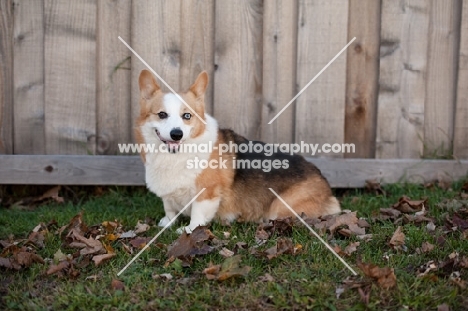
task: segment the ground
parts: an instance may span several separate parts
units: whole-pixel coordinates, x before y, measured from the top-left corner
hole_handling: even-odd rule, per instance
[[[468,310],[468,292],[465,281],[468,277],[468,206],[467,185],[461,181],[450,185],[445,183],[426,185],[370,185],[369,189],[341,190],[337,192],[343,208],[358,213],[345,213],[338,218],[307,221],[358,273],[357,278],[304,226],[292,220],[261,226],[251,223],[236,223],[231,226],[214,223],[200,240],[177,241],[191,246],[183,256],[168,256],[168,249],[180,237],[175,231],[186,219],[166,231],[127,269],[120,276],[116,275],[136,254],[160,229],[155,225],[163,215],[162,202],[143,188],[99,188],[87,189],[62,187],[59,194],[66,197],[64,203],[42,198],[38,201],[13,199],[5,200],[0,208],[0,309],[19,310],[166,310],[229,309],[355,310],[374,309],[397,310]],[[121,238],[122,234],[134,230],[139,220],[141,229],[137,237]],[[37,260],[24,260],[20,252],[39,255]],[[96,249],[88,251],[90,246],[84,244],[97,242]],[[96,256],[108,254],[110,258],[100,261]],[[241,259],[233,264],[231,258]]]

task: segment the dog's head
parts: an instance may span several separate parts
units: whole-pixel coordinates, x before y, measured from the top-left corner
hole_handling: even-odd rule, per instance
[[[145,143],[159,145],[162,143],[166,144],[170,152],[175,153],[177,152],[181,144],[199,136],[205,131],[205,110],[204,95],[208,82],[208,74],[204,71],[200,74],[187,92],[175,94],[168,92],[163,92],[151,73],[147,70],[143,70],[140,74],[139,80],[140,96],[140,115],[137,122],[138,127],[136,135],[138,139]]]

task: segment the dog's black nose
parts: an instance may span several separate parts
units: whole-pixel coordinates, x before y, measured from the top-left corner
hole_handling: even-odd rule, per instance
[[[178,140],[182,139],[183,135],[183,131],[181,129],[177,128],[172,130],[171,130],[170,134],[171,138],[175,141],[180,141]]]

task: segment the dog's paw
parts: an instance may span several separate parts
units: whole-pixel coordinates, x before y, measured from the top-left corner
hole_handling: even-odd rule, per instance
[[[159,227],[165,227],[170,223],[170,219],[166,216],[162,218],[158,224]]]
[[[176,230],[176,231],[177,234],[181,234],[185,232],[188,234],[191,234],[193,230],[191,230],[189,226],[184,226],[186,227],[181,227]]]

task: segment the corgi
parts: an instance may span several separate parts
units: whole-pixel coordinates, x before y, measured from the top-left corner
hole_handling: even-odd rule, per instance
[[[299,215],[304,214],[311,218],[340,212],[340,204],[333,195],[330,186],[317,167],[301,156],[278,152],[272,153],[255,152],[266,146],[263,142],[250,141],[229,129],[220,129],[216,120],[205,111],[204,95],[208,84],[208,75],[205,71],[199,74],[195,81],[186,92],[176,94],[163,92],[150,71],[144,70],[139,75],[140,103],[140,113],[136,121],[135,136],[138,143],[155,146],[153,153],[142,150],[141,157],[145,166],[145,176],[147,188],[163,200],[165,215],[159,222],[159,226],[165,227],[204,187],[205,189],[184,213],[190,217],[190,224],[184,228],[188,234],[198,226],[209,224],[213,219],[226,223],[237,221],[264,222],[270,220],[287,217],[294,214],[268,189],[272,188]],[[187,152],[183,150],[185,146],[196,147]],[[247,150],[247,145],[255,148]]]

